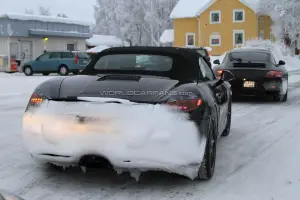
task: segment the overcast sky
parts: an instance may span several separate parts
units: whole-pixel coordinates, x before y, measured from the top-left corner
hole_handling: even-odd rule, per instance
[[[94,22],[94,11],[93,7],[96,3],[96,0],[0,0],[0,14],[7,13],[24,13],[26,9],[32,9],[37,13],[38,9],[40,5],[46,7],[50,8],[51,15],[56,15],[59,13],[63,13],[67,15],[70,19],[87,21]]]

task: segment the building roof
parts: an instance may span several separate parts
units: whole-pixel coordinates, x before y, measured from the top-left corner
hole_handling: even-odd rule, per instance
[[[175,7],[174,8],[170,15],[170,18],[174,19],[179,18],[192,18],[200,15],[214,3],[217,1],[215,0],[179,0],[179,1]],[[239,0],[239,1],[247,6],[255,12],[257,12],[259,7],[259,4],[260,0]]]
[[[168,29],[164,31],[160,38],[160,42],[163,43],[170,43],[174,42],[174,30],[172,29]]]
[[[93,48],[87,50],[86,52],[91,53],[98,53],[106,49],[111,48],[109,46],[105,45],[100,45],[98,46],[97,46]]]
[[[93,35],[92,38],[86,40],[87,45],[91,46],[95,46],[104,45],[112,47],[117,46],[129,46],[129,43],[127,42],[122,40],[122,39],[112,35]]]
[[[89,26],[93,23],[85,21],[72,20],[68,18],[57,17],[51,16],[35,15],[27,14],[9,13],[5,13],[7,14],[0,14],[0,19],[2,18],[18,20],[27,21],[34,21],[49,22],[56,23],[73,24],[80,25]]]

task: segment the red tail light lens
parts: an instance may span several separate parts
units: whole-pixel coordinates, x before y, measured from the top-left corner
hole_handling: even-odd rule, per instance
[[[30,104],[36,105],[40,105],[43,101],[44,100],[43,97],[36,93],[33,93],[30,99]]]
[[[189,99],[187,100],[182,100],[167,102],[166,104],[170,105],[172,107],[177,107],[180,111],[187,112],[197,109],[202,103],[202,100],[200,99]]]
[[[218,70],[217,73],[216,78],[221,78],[222,73],[223,71],[222,70]]]
[[[38,107],[43,103],[46,98],[43,97],[37,93],[33,93],[31,97],[30,98],[28,105],[25,111],[26,113],[26,111],[31,109],[32,108]]]
[[[273,71],[269,71],[266,76],[268,78],[282,78],[283,77],[283,73],[279,71],[271,70]]]
[[[75,52],[75,58],[74,63],[77,64],[79,60],[79,58],[77,54]]]

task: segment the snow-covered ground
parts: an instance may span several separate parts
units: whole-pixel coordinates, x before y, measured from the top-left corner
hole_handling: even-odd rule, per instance
[[[23,146],[21,138],[22,117],[25,107],[34,88],[40,83],[52,77],[35,76],[29,77],[19,74],[0,74],[0,125],[1,129],[0,136],[0,188],[19,195],[28,200],[77,199],[99,200],[126,199],[175,199],[210,200],[214,199],[225,200],[281,199],[288,200],[293,200],[300,196],[300,172],[298,168],[300,161],[299,157],[300,151],[299,140],[300,121],[299,117],[300,107],[300,73],[291,73],[290,78],[290,87],[288,101],[284,103],[264,102],[234,102],[233,106],[232,131],[230,137],[219,140],[215,176],[211,181],[205,182],[192,181],[186,178],[164,173],[155,173],[151,172],[142,174],[139,184],[128,175],[119,176],[114,172],[98,169],[89,169],[85,175],[80,169],[71,169],[64,173],[51,170],[35,164]]]

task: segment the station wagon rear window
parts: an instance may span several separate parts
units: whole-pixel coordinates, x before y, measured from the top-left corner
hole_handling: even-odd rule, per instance
[[[162,72],[171,70],[173,65],[173,60],[172,58],[168,56],[156,55],[134,54],[115,54],[113,55],[108,55],[101,57],[100,58],[97,62],[94,67],[94,69],[99,70],[126,70],[130,71],[134,70],[145,71],[157,71]]]
[[[90,57],[87,53],[83,52],[78,52],[75,54],[77,54],[79,59],[90,59]]]

